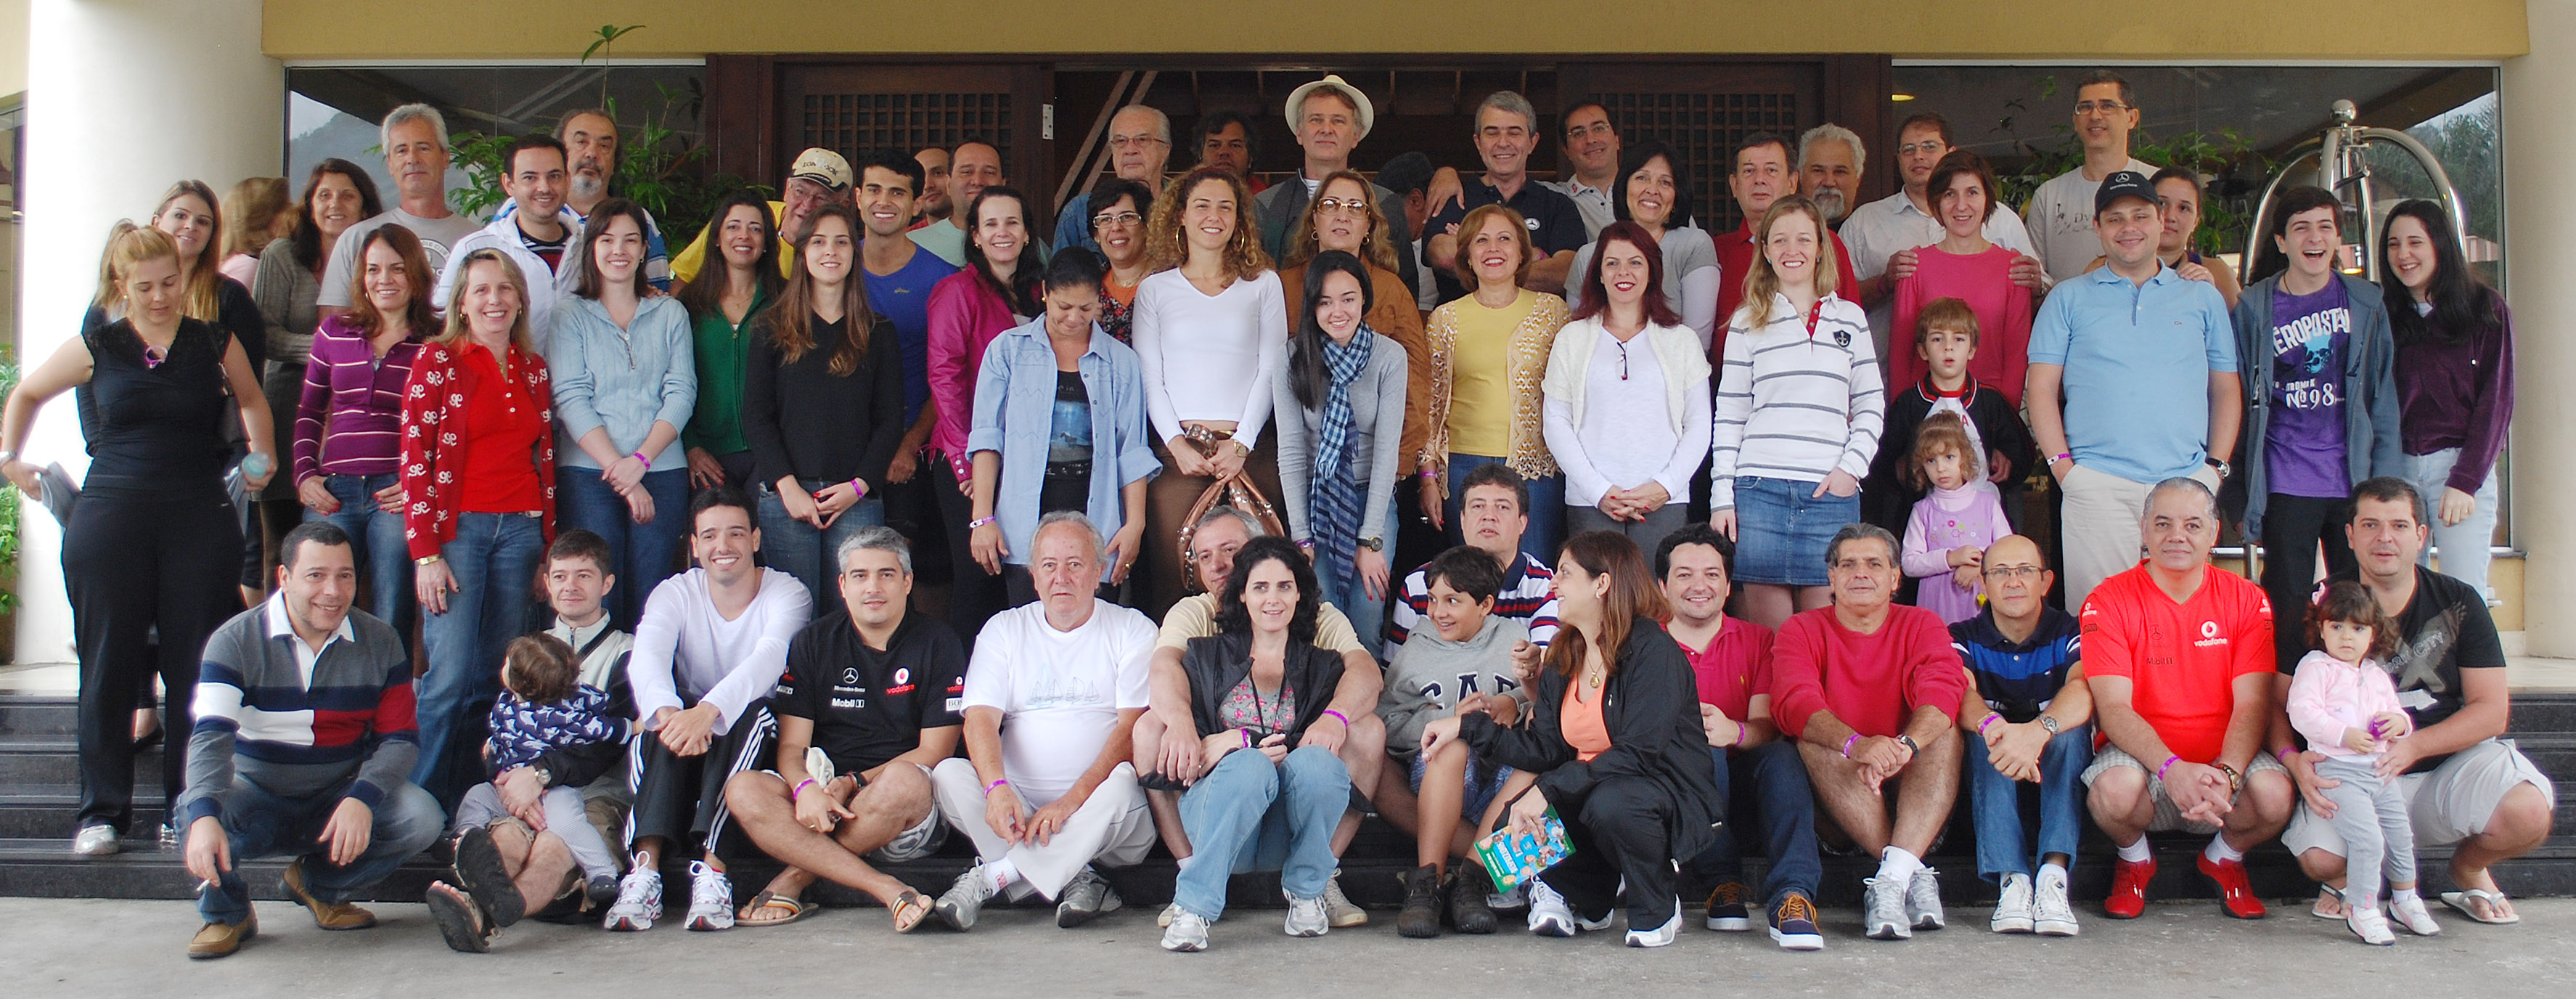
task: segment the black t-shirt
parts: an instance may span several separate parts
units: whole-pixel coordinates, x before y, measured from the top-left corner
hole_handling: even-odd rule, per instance
[[[947,625],[920,613],[907,613],[884,651],[869,648],[844,608],[807,625],[791,642],[786,668],[771,697],[773,713],[812,720],[812,745],[823,748],[839,772],[853,774],[876,767],[918,747],[922,729],[962,725],[962,678],[967,662],[960,640]]]
[[[1040,496],[1041,514],[1061,510],[1088,512],[1094,440],[1089,396],[1079,372],[1059,371],[1051,414],[1048,459]]]
[[[1531,228],[1529,235],[1538,257],[1580,250],[1590,239],[1579,208],[1571,198],[1534,181],[1525,181],[1519,193],[1505,200],[1493,185],[1481,179],[1463,189],[1464,209],[1452,202],[1425,225],[1426,235],[1438,235],[1462,221],[1467,210],[1498,202],[1520,213]],[[1450,269],[1434,269],[1439,301],[1444,304],[1466,295],[1470,289],[1461,284]],[[1459,253],[1464,254],[1473,233],[1456,233]]]
[[[2462,671],[2469,669],[2502,669],[2508,666],[2498,632],[2482,594],[2467,583],[2418,565],[2415,594],[2397,621],[2403,637],[2398,650],[2382,665],[2392,673],[2400,699],[2419,728],[2443,722],[2463,707]],[[2447,754],[2419,760],[2408,772],[2428,772],[2447,758]],[[2354,574],[2337,575],[2337,581],[2356,579]]]

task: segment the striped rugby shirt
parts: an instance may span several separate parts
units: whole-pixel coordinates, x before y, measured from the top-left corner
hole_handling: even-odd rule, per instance
[[[1729,322],[1715,402],[1711,476],[1713,509],[1733,509],[1733,481],[1740,476],[1818,483],[1838,468],[1858,480],[1867,478],[1882,428],[1885,404],[1883,383],[1864,309],[1833,294],[1820,300],[1813,332],[1807,330],[1807,315],[1793,308],[1785,294],[1775,293],[1771,322],[1749,329],[1750,311],[1740,309]]]
[[[412,675],[403,641],[383,621],[355,608],[317,654],[294,634],[282,592],[230,619],[208,639],[193,702],[195,720],[188,747],[187,787],[178,800],[176,824],[184,827],[201,817],[218,816],[238,776],[281,798],[307,798],[334,792],[374,808],[404,784],[419,754]]]
[[[1544,648],[1558,630],[1557,609],[1552,570],[1525,553],[1516,553],[1513,563],[1506,569],[1492,614],[1524,623],[1533,644]],[[1429,599],[1425,569],[1417,569],[1405,576],[1402,598],[1393,608],[1382,657],[1390,659],[1404,644],[1413,629],[1426,619]]]

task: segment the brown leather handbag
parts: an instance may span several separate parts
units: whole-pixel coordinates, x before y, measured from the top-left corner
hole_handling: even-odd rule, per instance
[[[1194,503],[1181,523],[1178,535],[1179,550],[1183,553],[1184,578],[1188,587],[1201,590],[1207,589],[1198,578],[1196,563],[1187,556],[1196,527],[1209,511],[1220,505],[1230,506],[1252,516],[1259,525],[1261,534],[1285,535],[1287,531],[1282,518],[1270,499],[1264,496],[1248,474],[1240,473],[1215,480]],[[1211,453],[1217,444],[1231,438],[1212,435],[1204,439],[1196,433],[1185,439],[1185,444],[1199,449],[1203,455]]]

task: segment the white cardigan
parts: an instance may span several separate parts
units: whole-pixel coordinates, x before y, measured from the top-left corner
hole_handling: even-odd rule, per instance
[[[1582,451],[1579,432],[1585,418],[1589,369],[1601,337],[1608,336],[1600,316],[1567,322],[1554,339],[1541,389],[1546,402],[1544,428],[1547,445],[1567,475],[1568,503],[1588,506],[1614,485],[1601,478]],[[1694,332],[1686,326],[1650,325],[1641,334],[1663,373],[1665,406],[1678,446],[1672,464],[1656,477],[1676,499],[1686,496],[1688,481],[1710,444],[1709,386],[1712,370]]]

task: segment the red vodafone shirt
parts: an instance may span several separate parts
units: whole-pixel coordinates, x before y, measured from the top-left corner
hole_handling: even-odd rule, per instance
[[[1744,721],[1749,713],[1749,700],[1756,694],[1769,695],[1774,680],[1771,662],[1774,631],[1753,622],[1727,617],[1705,651],[1678,642],[1693,670],[1700,702],[1714,706],[1732,720]]]
[[[2203,583],[2189,600],[2177,604],[2158,587],[2144,563],[2109,578],[2091,592],[2079,615],[2084,669],[2089,677],[2125,677],[2133,681],[2132,706],[2166,744],[2170,752],[2189,762],[2208,764],[2219,757],[2235,702],[2232,682],[2242,674],[2276,671],[2272,607],[2258,585],[2235,574],[2203,567]]]

